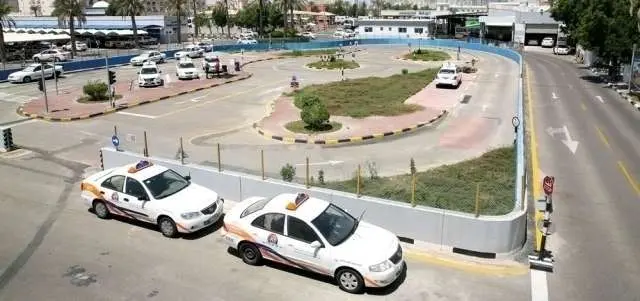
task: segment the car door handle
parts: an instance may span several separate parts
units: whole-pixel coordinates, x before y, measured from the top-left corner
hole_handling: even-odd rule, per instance
[[[122,199],[127,202],[129,202],[129,199],[127,198]]]

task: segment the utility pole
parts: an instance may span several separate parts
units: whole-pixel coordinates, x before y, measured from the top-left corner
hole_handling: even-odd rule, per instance
[[[41,90],[44,92],[45,102],[45,112],[48,113],[49,113],[48,97],[47,95],[45,79],[45,75],[44,71],[45,63],[42,62],[41,65],[41,80],[43,89]]]
[[[629,95],[631,91],[631,87],[633,82],[634,69],[635,69],[634,65],[636,57],[637,46],[635,43],[633,46],[632,58],[630,66],[630,72],[629,76],[627,94]]]
[[[110,83],[110,77],[108,59],[108,55],[105,55],[105,64],[107,72],[107,81],[106,81],[109,86],[109,93],[108,91],[109,97],[109,103],[110,103],[112,108],[115,108],[115,104],[113,100],[113,95],[112,90],[113,88],[111,84]]]
[[[197,38],[199,34],[199,28],[196,22],[197,14],[198,14],[197,9],[197,0],[193,0],[192,2],[193,6],[193,12],[192,25],[194,28],[194,43]]]

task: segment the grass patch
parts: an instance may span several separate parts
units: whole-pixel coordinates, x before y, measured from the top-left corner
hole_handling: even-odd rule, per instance
[[[76,100],[77,102],[87,104],[101,103],[108,102],[109,100],[107,96],[107,99],[99,100],[89,100],[89,96],[86,95],[81,97]],[[118,100],[122,98],[123,96],[119,94],[117,94],[114,96],[115,100]]]
[[[290,122],[285,125],[286,129],[292,132],[304,134],[308,134],[327,133],[336,131],[340,130],[342,126],[340,123],[331,121],[323,127],[319,129],[314,129],[309,126],[301,120],[297,121]]]
[[[449,54],[445,52],[441,51],[429,50],[422,49],[418,49],[410,53],[403,56],[406,60],[407,59],[422,61],[443,61],[448,60],[451,58]]]
[[[427,69],[416,73],[398,74],[386,78],[376,77],[371,77],[332,82],[327,84],[307,86],[295,94],[304,93],[315,93],[323,102],[332,116],[348,116],[356,118],[362,118],[370,116],[394,116],[411,113],[423,109],[419,105],[403,103],[410,97],[425,87],[434,79],[438,69]],[[300,107],[297,101],[295,106]]]
[[[470,213],[475,213],[475,202],[476,190],[479,186],[480,214],[485,215],[502,215],[511,212],[514,206],[515,176],[516,164],[514,147],[505,147],[490,151],[477,158],[450,165],[446,165],[423,172],[416,172],[416,182],[415,203],[427,206]],[[411,174],[371,179],[366,173],[368,168],[363,168],[361,183],[361,194],[411,203]],[[356,189],[356,179],[346,181],[336,182],[329,182],[319,186],[337,190],[355,193]],[[409,170],[409,162],[407,162],[407,170]]]
[[[359,67],[359,63],[352,61],[346,61],[341,59],[337,59],[333,61],[319,61],[307,64],[307,67],[322,69],[331,69],[329,70],[345,68],[346,69],[354,69]]]
[[[303,51],[299,50],[295,50],[290,52],[287,52],[280,54],[281,56],[290,57],[314,56],[317,55],[330,55],[335,54],[339,50],[335,49],[318,49],[314,50],[307,50]]]

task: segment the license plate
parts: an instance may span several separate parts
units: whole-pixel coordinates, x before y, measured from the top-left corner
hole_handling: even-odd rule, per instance
[[[209,219],[204,222],[205,227],[207,225],[208,225],[212,224],[215,219],[215,217],[213,217]]]

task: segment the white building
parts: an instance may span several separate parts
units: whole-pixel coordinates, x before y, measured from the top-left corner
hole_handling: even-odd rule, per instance
[[[359,20],[357,30],[359,37],[364,38],[428,38],[430,32],[434,32],[435,26],[435,20],[425,19],[370,19],[368,20]]]

